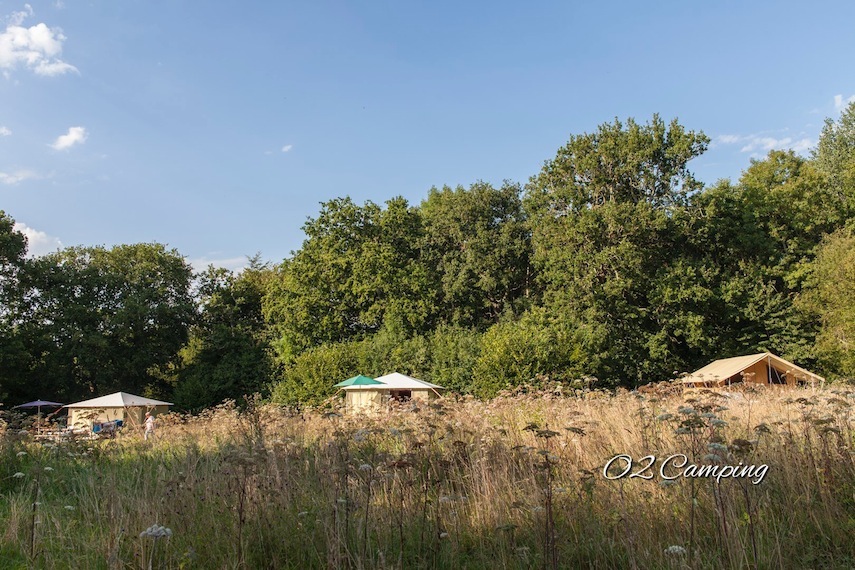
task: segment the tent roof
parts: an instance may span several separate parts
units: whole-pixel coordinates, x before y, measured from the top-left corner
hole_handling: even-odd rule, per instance
[[[405,390],[420,389],[444,389],[443,387],[395,372],[374,379],[379,384],[367,386],[349,386],[342,388],[345,390],[354,389],[379,390],[386,390],[391,389],[396,390],[401,389]]]
[[[768,359],[775,368],[783,371],[800,380],[817,381],[824,382],[824,378],[808,371],[771,353],[760,353],[717,360],[696,371],[682,379],[682,383],[693,384],[721,383],[745,370],[760,361]]]
[[[343,381],[335,385],[335,387],[361,386],[370,385],[377,385],[381,384],[381,383],[369,377],[363,375],[359,375]]]
[[[71,404],[64,406],[67,408],[107,408],[130,407],[157,406],[169,406],[174,405],[171,403],[152,399],[122,392],[112,394]]]

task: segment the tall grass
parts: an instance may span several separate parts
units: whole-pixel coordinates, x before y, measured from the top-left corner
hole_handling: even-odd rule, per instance
[[[156,442],[142,442],[141,433],[125,433],[112,440],[43,445],[11,428],[0,439],[0,568],[632,568],[855,568],[855,471],[853,419],[854,390],[757,389],[736,393],[587,393],[570,397],[549,393],[506,395],[489,402],[444,399],[429,407],[397,409],[374,417],[321,413],[291,414],[277,407],[254,405],[242,413],[227,404],[195,417],[161,416]],[[662,479],[661,460],[677,452],[700,464],[768,464],[768,473],[758,485],[747,479]],[[629,454],[635,461],[632,473],[643,467],[642,456],[655,455],[651,479],[605,477],[604,464],[616,454]],[[614,461],[610,473],[623,470],[623,462]]]

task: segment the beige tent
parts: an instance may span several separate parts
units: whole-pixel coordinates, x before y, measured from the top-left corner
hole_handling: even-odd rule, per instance
[[[739,382],[747,382],[770,385],[787,385],[791,386],[808,383],[825,382],[823,378],[768,352],[717,360],[682,379],[682,383],[693,386],[724,386]]]
[[[168,407],[174,404],[121,392],[64,406],[69,410],[68,426],[76,428],[80,427],[91,428],[94,423],[100,423],[115,420],[122,420],[127,426],[139,426],[143,424],[145,412],[149,411],[154,415],[168,412]]]
[[[445,389],[440,386],[395,372],[375,379],[378,384],[367,384],[347,386],[343,387],[347,411],[375,411],[381,409],[384,404],[390,401],[404,401],[413,400],[425,402],[440,397],[439,390]]]

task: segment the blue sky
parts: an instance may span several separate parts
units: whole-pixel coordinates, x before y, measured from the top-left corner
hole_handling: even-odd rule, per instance
[[[209,262],[234,268],[255,252],[276,263],[301,246],[303,221],[319,212],[319,202],[348,194],[358,202],[402,196],[420,203],[431,186],[526,180],[570,138],[617,117],[647,121],[654,112],[711,136],[712,148],[691,167],[703,181],[737,177],[753,157],[763,157],[770,148],[791,148],[808,155],[826,117],[834,117],[855,92],[855,2],[456,2],[356,1],[256,2],[157,0],[55,1],[0,2],[0,205],[29,236],[34,254],[72,245],[106,245],[157,241],[176,248],[199,268]]]

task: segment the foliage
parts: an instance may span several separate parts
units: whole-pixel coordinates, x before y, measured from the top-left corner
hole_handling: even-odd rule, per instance
[[[847,215],[852,216],[855,212],[855,102],[851,102],[843,111],[837,120],[826,119],[814,156],[817,166],[829,179],[830,188],[839,198],[847,204]]]
[[[419,210],[424,220],[423,254],[428,267],[436,272],[441,289],[440,312],[444,321],[457,326],[480,327],[494,323],[506,312],[520,314],[531,291],[532,279],[530,236],[520,198],[521,188],[508,182],[498,189],[480,181],[469,188],[432,188]]]
[[[269,335],[262,314],[262,300],[272,275],[271,270],[256,256],[249,260],[249,266],[238,275],[223,269],[210,268],[199,277],[201,314],[191,332],[190,342],[180,351],[181,362],[177,374],[177,382],[174,398],[176,404],[186,409],[200,410],[228,399],[239,400],[248,395],[265,392],[274,373],[274,366],[270,352]]]
[[[289,405],[298,405],[302,404],[319,405],[337,391],[334,384],[357,374],[364,359],[363,354],[364,344],[359,341],[329,343],[308,349],[297,356],[292,363],[284,368],[280,381],[272,385],[270,397],[273,402]]]
[[[830,235],[824,241],[812,266],[811,286],[799,300],[798,307],[805,311],[809,317],[819,321],[820,329],[816,342],[816,348],[820,360],[833,375],[855,379],[855,234],[852,229],[844,229]]]
[[[480,353],[473,370],[472,392],[481,397],[493,397],[502,390],[509,389],[525,384],[536,384],[540,379],[563,380],[573,380],[582,375],[583,371],[579,365],[582,360],[583,346],[579,330],[558,319],[548,317],[543,309],[529,311],[519,320],[499,323],[490,328],[483,336]]]
[[[379,330],[387,311],[396,312],[411,330],[421,330],[432,317],[434,304],[424,265],[420,263],[418,240],[422,230],[420,215],[400,197],[389,201],[385,210],[370,202],[358,207],[348,197],[324,203],[318,217],[307,222],[304,227],[307,237],[301,249],[278,267],[278,277],[272,284],[264,303],[264,315],[273,325],[280,339],[276,344],[280,360],[287,363],[303,350],[325,342],[338,342],[362,338]]]
[[[55,399],[73,399],[115,391],[163,393],[167,388],[163,381],[166,371],[187,339],[187,328],[194,318],[195,306],[190,290],[191,269],[183,257],[159,244],[119,245],[109,250],[102,247],[70,248],[30,261],[22,275],[22,285],[26,292],[26,304],[17,315],[19,339],[30,358],[27,368],[18,371],[23,384],[18,389],[21,398],[30,390],[25,383],[34,381]]]

